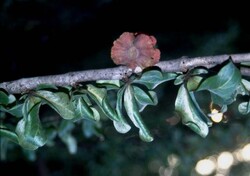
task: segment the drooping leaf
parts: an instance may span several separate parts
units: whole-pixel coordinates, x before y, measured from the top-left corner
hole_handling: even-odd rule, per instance
[[[100,80],[96,81],[97,84],[105,87],[110,90],[113,89],[119,89],[120,88],[122,84],[120,80]]]
[[[191,100],[194,104],[194,107],[199,117],[206,123],[208,127],[211,127],[212,125],[212,121],[208,118],[209,117],[205,115],[201,109],[197,101],[196,100],[194,93],[195,92],[190,92],[188,91],[189,94],[191,98]],[[226,104],[225,106],[224,104],[221,109],[221,111],[225,111],[222,113],[226,112],[227,108]]]
[[[62,118],[70,120],[76,118],[77,118],[77,116],[75,112],[75,109],[72,102],[70,101],[69,97],[66,93],[62,92],[56,92],[56,93],[45,90],[38,90],[40,91],[36,91],[35,94],[37,96],[43,100],[61,116]]]
[[[112,120],[117,121],[119,121],[119,119],[116,112],[113,107],[112,108],[107,98],[107,92],[106,90],[102,88],[98,88],[90,84],[88,86],[87,84],[87,89],[91,98],[96,102],[99,107],[100,107],[104,114]]]
[[[71,135],[73,128],[74,130],[74,126],[73,122],[69,121],[63,120],[60,125],[58,130],[58,134],[61,139],[65,144],[67,147],[69,151],[69,153],[74,154],[77,152],[77,143],[76,139],[72,136],[72,133]]]
[[[131,85],[128,85],[125,91],[124,96],[124,105],[127,113],[131,120],[138,129],[139,127],[139,134],[140,138],[144,141],[149,142],[153,141],[153,138],[142,120],[139,111],[134,95],[134,91]]]
[[[120,89],[117,93],[116,110],[118,119],[120,120],[116,121],[113,121],[114,126],[117,131],[121,133],[127,133],[131,128],[131,127],[127,122],[124,117],[122,112],[123,102],[123,97],[125,89],[125,87],[124,87]]]
[[[77,117],[81,119],[82,118],[93,120],[97,120],[96,121],[100,120],[100,116],[98,112],[95,108],[89,106],[85,101],[83,97],[77,97],[74,102],[75,104],[76,109]]]
[[[230,104],[234,101],[237,94],[237,89],[241,81],[241,76],[240,71],[236,68],[232,62],[229,62],[228,64],[221,69],[217,75],[207,78],[204,82],[203,81],[198,89],[199,90],[208,90],[211,94],[212,100],[215,104],[222,105],[226,105]]]
[[[250,113],[250,99],[249,102],[243,102],[239,104],[238,109],[241,114],[245,115],[249,113]]]
[[[236,95],[240,94],[244,96],[247,95],[249,95],[249,92],[246,87],[243,83],[244,82],[240,82],[240,83],[237,88],[236,91]]]
[[[16,133],[18,137],[19,144],[23,147],[30,150],[34,150],[42,146],[46,143],[47,139],[47,137],[44,129],[43,128],[39,118],[39,110],[41,103],[40,99],[35,97],[30,97],[24,102],[23,109],[23,117],[18,123],[16,127]]]
[[[153,89],[159,85],[160,84],[164,82],[169,81],[175,79],[176,75],[175,73],[162,73],[161,71],[157,70],[152,70],[144,72],[140,78],[133,81],[135,83],[143,84],[144,85],[149,89]]]
[[[183,83],[185,78],[185,75],[182,74],[182,75],[177,76],[174,82],[174,85],[179,85]]]
[[[16,100],[15,96],[11,95],[12,94],[8,95],[4,92],[2,91],[0,91],[0,105],[7,105],[12,103],[16,101]]]
[[[134,91],[134,95],[136,100],[138,104],[138,107],[140,112],[144,110],[144,108],[148,105],[157,105],[158,103],[158,101],[156,93],[153,91],[145,91],[140,88],[137,86],[133,86]]]
[[[247,79],[242,79],[242,83],[249,92],[250,92],[250,81],[246,80]]]
[[[1,125],[0,126],[0,135],[1,137],[5,137],[13,142],[14,142],[18,144],[18,137],[15,132],[13,132],[6,128],[5,126]]]
[[[3,91],[0,91],[0,104],[7,105],[9,101],[8,97],[7,93],[6,95]]]
[[[23,116],[22,109],[23,108],[23,104],[18,104],[12,107],[13,108],[8,109],[2,106],[0,106],[0,110],[4,112],[6,112],[16,117],[22,117]]]
[[[182,123],[190,128],[195,132],[201,136],[204,137],[206,137],[209,131],[208,128],[207,124],[204,122],[201,116],[202,112],[199,112],[199,110],[196,106],[191,97],[188,91],[183,84],[179,89],[177,97],[175,103],[175,109],[177,113],[182,119]]]
[[[199,86],[203,78],[200,76],[193,76],[189,78],[187,82],[187,88],[189,91],[193,91],[197,89]]]

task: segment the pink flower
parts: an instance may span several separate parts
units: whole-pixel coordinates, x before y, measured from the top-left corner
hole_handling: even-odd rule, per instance
[[[130,68],[135,69],[137,66],[143,69],[154,65],[159,62],[160,56],[160,50],[155,47],[157,41],[156,41],[155,37],[146,35],[144,34],[140,34],[138,35],[135,33],[124,32],[118,39],[114,41],[113,46],[111,50],[111,57],[115,64],[120,65],[125,65],[129,67]]]

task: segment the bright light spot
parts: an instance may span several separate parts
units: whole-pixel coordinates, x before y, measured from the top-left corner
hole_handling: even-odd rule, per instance
[[[242,150],[240,149],[238,149],[234,151],[233,154],[237,161],[241,162],[244,161],[243,157],[242,156],[242,152],[241,154]]]
[[[196,172],[202,175],[208,175],[212,174],[215,170],[216,166],[214,162],[212,160],[208,159],[204,159],[202,160],[201,160],[197,163],[195,168]]]
[[[170,167],[176,167],[179,163],[179,159],[176,155],[172,154],[170,155],[169,155],[167,159]]]
[[[211,117],[211,118],[213,122],[218,123],[222,121],[223,117],[223,113],[218,113],[220,112],[216,109],[214,109],[210,112],[212,113],[208,115]]]
[[[229,152],[223,152],[218,156],[217,160],[217,164],[220,169],[224,169],[225,170],[229,169],[232,165],[234,161],[233,155]]]
[[[223,174],[217,174],[214,176],[226,176]]]
[[[250,143],[246,145],[242,148],[241,153],[242,157],[244,161],[250,161]]]

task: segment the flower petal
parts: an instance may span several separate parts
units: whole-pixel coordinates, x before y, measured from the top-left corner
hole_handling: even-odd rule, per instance
[[[135,37],[133,33],[125,32],[118,38],[118,39],[114,41],[114,46],[123,47],[128,49],[129,48],[134,45],[133,44],[133,43],[135,39]]]
[[[143,69],[154,65],[159,62],[160,56],[160,50],[156,48],[155,47],[157,41],[156,41],[155,37],[142,34],[137,35],[133,33],[125,32],[112,44],[114,44],[111,50],[111,57],[114,62],[118,65],[125,65],[129,67],[130,68],[134,69],[139,66]]]
[[[134,43],[135,47],[136,47],[141,49],[142,48],[149,48],[154,47],[155,43],[156,45],[156,41],[155,37],[146,35],[144,34],[138,34],[140,35],[136,36]]]

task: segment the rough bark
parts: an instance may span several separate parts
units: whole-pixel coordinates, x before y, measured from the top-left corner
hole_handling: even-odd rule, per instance
[[[65,73],[65,74],[45,76],[28,78],[24,78],[17,80],[8,82],[0,83],[0,87],[13,94],[17,94],[25,92],[31,90],[35,88],[40,84],[52,84],[58,86],[75,85],[79,83],[88,81],[105,80],[110,80],[121,79],[129,75],[133,72],[128,67],[122,66],[118,66],[120,67],[101,69],[89,70],[73,72]],[[163,72],[184,72],[190,69],[197,67],[204,67],[209,69],[226,61],[230,59],[235,63],[250,62],[250,52],[245,54],[239,54],[223,55],[211,56],[197,57],[193,58],[183,57],[176,59],[165,61],[159,62],[156,66],[160,67]],[[241,70],[242,75],[250,76],[250,68],[242,67]]]

